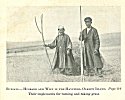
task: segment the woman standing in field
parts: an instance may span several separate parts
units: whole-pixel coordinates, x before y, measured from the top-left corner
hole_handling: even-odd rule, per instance
[[[59,26],[58,29],[58,33],[59,33],[57,37],[55,39],[51,44],[45,45],[47,47],[52,48],[50,49],[56,48],[56,49],[53,65],[53,70],[57,68],[58,68],[60,73],[67,75],[71,75],[73,74],[73,70],[75,63],[74,58],[72,52],[72,43],[70,38],[67,34],[63,33],[65,32],[65,30],[64,26]]]

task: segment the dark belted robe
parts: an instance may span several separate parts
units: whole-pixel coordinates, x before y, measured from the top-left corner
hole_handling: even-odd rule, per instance
[[[82,33],[79,38],[80,41],[81,39],[81,35],[82,37],[82,42],[84,39],[84,44],[83,55],[83,59],[84,65],[82,65],[86,68],[90,67],[89,68],[91,69],[96,68],[103,68],[103,64],[100,56],[100,50],[99,52],[100,45],[100,41],[99,36],[97,30],[93,27],[92,26],[88,33],[87,32],[87,28],[85,28],[82,32]],[[98,54],[94,54],[95,49],[96,50],[98,51]]]

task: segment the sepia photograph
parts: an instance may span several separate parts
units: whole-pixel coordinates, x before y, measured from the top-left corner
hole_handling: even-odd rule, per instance
[[[121,82],[121,6],[25,6],[17,7],[12,7],[7,7],[7,24],[6,57],[6,81],[9,82]]]

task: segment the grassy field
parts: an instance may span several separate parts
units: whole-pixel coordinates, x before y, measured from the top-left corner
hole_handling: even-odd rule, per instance
[[[68,76],[56,73],[56,70],[54,74],[51,71],[48,60],[45,53],[45,51],[42,46],[41,48],[43,49],[39,49],[37,48],[28,50],[24,52],[17,52],[19,53],[12,52],[7,54],[7,81],[10,82],[78,82],[82,81],[79,79],[81,79],[80,75],[78,75]],[[120,54],[121,49],[119,44],[118,42],[120,41],[116,40],[119,41],[116,43],[117,45],[112,44],[113,42],[104,46],[103,45],[100,49],[102,56],[104,64],[103,72],[103,76],[104,77],[100,78],[96,76],[88,76],[84,77],[84,81],[87,82],[120,82],[121,80],[121,52]],[[80,67],[80,62],[79,43],[77,42],[73,42],[73,54],[75,58],[76,63],[76,67]],[[52,50],[48,49],[48,52],[51,60],[53,59],[54,53],[55,50]],[[10,48],[14,47],[9,45]],[[14,44],[15,46],[16,48],[16,44]],[[106,40],[109,41],[111,40]],[[18,46],[18,43],[17,44]],[[26,46],[26,43],[25,44]],[[32,44],[31,45],[32,47]]]

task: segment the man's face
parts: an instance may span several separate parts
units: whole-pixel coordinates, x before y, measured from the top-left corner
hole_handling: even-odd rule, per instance
[[[85,21],[86,26],[89,28],[91,27],[92,22],[90,20],[86,20],[88,21]]]

